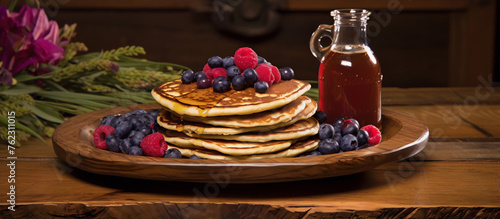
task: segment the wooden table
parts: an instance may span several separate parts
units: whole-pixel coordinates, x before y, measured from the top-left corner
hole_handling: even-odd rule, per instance
[[[57,218],[61,217],[136,218],[317,218],[346,217],[375,218],[425,218],[429,217],[470,218],[500,218],[500,89],[479,84],[476,88],[419,88],[411,89],[383,88],[383,108],[407,114],[424,121],[430,129],[430,139],[425,149],[417,155],[404,161],[384,165],[369,171],[353,175],[315,180],[267,184],[253,184],[194,183],[151,181],[98,175],[71,168],[56,157],[49,139],[47,145],[33,139],[16,149],[15,184],[15,211],[8,210],[8,181],[9,171],[6,145],[1,147],[0,185],[2,196],[1,218]]]

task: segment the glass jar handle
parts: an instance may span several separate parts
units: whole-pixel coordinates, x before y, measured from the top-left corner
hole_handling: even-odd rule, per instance
[[[327,52],[330,50],[331,44],[329,46],[325,47],[322,46],[320,40],[321,42],[321,38],[326,37],[332,39],[333,34],[332,31],[332,25],[321,24],[312,35],[310,39],[310,44],[309,44],[312,54],[320,61],[322,61]]]

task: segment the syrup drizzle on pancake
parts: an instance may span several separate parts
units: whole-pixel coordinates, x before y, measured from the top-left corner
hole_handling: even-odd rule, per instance
[[[307,91],[311,87],[308,83],[296,80],[286,81],[282,81],[272,86],[267,93],[261,94],[256,92],[255,89],[250,88],[240,91],[231,90],[227,92],[221,93],[213,92],[211,88],[201,89],[197,89],[196,84],[182,84],[180,80],[167,82],[153,89],[153,97],[161,104],[181,115],[186,114],[203,117],[212,116],[210,111],[215,108],[227,110],[217,115],[226,115],[249,114],[282,106],[290,102]],[[241,108],[246,108],[240,112]],[[190,110],[196,110],[187,113]],[[284,101],[276,101],[280,99]]]

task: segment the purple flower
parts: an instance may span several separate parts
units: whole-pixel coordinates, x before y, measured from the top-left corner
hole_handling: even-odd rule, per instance
[[[59,47],[59,27],[55,21],[49,21],[44,9],[38,9],[23,5],[19,13],[9,13],[5,7],[0,6],[0,62],[2,62],[0,69],[0,83],[5,83],[9,86],[12,82],[12,76],[18,73],[28,67],[33,66],[35,70],[34,73],[38,74],[47,73],[44,71],[38,71],[38,67],[40,63],[45,63],[53,65],[57,65],[63,57],[65,53],[63,48]]]

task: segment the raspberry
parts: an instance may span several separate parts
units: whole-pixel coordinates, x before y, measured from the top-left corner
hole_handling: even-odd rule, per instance
[[[227,78],[226,69],[222,68],[214,68],[208,71],[210,72],[207,73],[207,77],[209,77],[213,82],[213,79],[218,78],[216,77],[222,76]]]
[[[207,62],[205,65],[206,66],[204,66],[202,71],[206,73],[211,69],[209,65],[208,64]]]
[[[168,148],[168,144],[165,142],[164,137],[161,133],[152,133],[154,134],[150,134],[143,138],[140,145],[145,154],[155,157],[163,157],[165,153],[165,152]]]
[[[242,73],[245,69],[250,68],[254,68],[257,66],[258,62],[258,57],[254,50],[248,47],[244,47],[237,49],[234,55],[234,61],[235,65],[239,67]]]
[[[266,65],[270,67],[271,68],[274,79],[273,84],[278,83],[281,79],[281,75],[278,68],[275,66],[263,63],[264,64],[259,64],[259,66],[262,65]]]
[[[106,141],[106,137],[110,134],[111,134],[115,132],[115,130],[112,126],[108,125],[99,125],[95,130],[93,135],[94,139],[94,143],[95,147],[102,149],[107,149]]]
[[[206,79],[208,79],[208,81],[212,82],[214,78],[213,74],[212,73],[211,69],[209,70],[205,73],[206,75]]]
[[[274,75],[274,83],[278,83],[281,79],[281,75],[277,67],[275,66],[271,66],[273,77]]]
[[[255,70],[257,73],[259,81],[263,81],[267,82],[270,87],[273,84],[274,80],[274,79],[271,67],[268,65],[260,64]]]
[[[367,131],[369,135],[368,144],[371,145],[376,145],[380,143],[382,138],[381,133],[378,128],[372,125],[367,125],[361,128],[361,130],[363,130]]]

